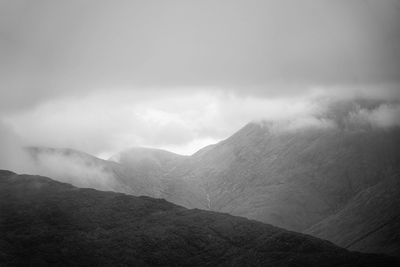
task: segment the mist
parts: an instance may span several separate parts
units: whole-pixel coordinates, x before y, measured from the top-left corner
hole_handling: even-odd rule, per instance
[[[74,184],[85,185],[91,182],[74,179],[81,170],[85,177],[96,177],[112,187],[114,175],[96,166],[89,166],[79,157],[45,154],[34,164],[21,147],[42,147],[75,149],[106,160],[121,151],[134,147],[150,147],[168,150],[180,154],[191,155],[205,146],[224,140],[251,121],[271,123],[277,131],[296,131],[312,128],[328,130],[386,129],[399,126],[400,57],[398,52],[400,45],[399,27],[400,9],[398,0],[366,1],[305,0],[301,2],[282,0],[256,1],[211,1],[191,2],[176,0],[166,2],[138,1],[69,1],[64,3],[42,0],[33,4],[29,1],[15,0],[0,2],[0,104],[1,140],[0,165],[13,170],[56,176],[66,181],[75,180]]]
[[[53,178],[59,181],[71,184],[78,187],[89,188],[93,188],[101,190],[115,191],[117,184],[115,174],[110,171],[105,169],[104,166],[95,164],[83,156],[83,154],[75,153],[66,153],[71,150],[61,150],[41,148],[36,148],[28,147],[26,143],[16,134],[6,127],[5,124],[0,123],[0,169],[10,170],[22,174],[26,174],[39,175]]]
[[[113,0],[0,0],[0,265],[38,265],[133,266],[150,265],[202,266],[325,265],[374,265],[397,260],[378,253],[400,256],[400,21],[400,0]]]
[[[158,99],[143,99],[132,107],[131,102],[135,95],[123,93],[119,96],[115,94],[111,100],[99,94],[78,100],[60,100],[46,104],[31,111],[3,117],[3,122],[0,128],[1,137],[0,168],[7,169],[18,172],[48,176],[81,187],[92,187],[104,190],[115,190],[117,183],[115,174],[112,169],[106,169],[103,164],[96,164],[91,156],[70,150],[74,149],[107,159],[120,152],[132,147],[141,146],[165,149],[178,153],[183,151],[190,155],[204,147],[227,138],[249,122],[257,122],[278,134],[288,131],[293,132],[311,129],[351,131],[361,131],[379,129],[388,129],[400,126],[400,103],[397,95],[384,90],[377,94],[342,91],[308,91],[301,96],[268,98],[240,97],[233,93],[207,90],[193,95],[185,95],[179,91],[180,95],[159,97]],[[38,149],[28,148],[32,146]]]

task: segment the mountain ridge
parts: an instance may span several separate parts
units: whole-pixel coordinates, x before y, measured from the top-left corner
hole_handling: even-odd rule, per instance
[[[380,265],[393,266],[398,265],[398,260],[387,256],[349,252],[330,243],[307,235],[296,233],[262,223],[231,215],[195,209],[189,210],[163,200],[143,196],[137,197],[119,193],[80,188],[45,177],[28,175],[19,175],[9,171],[0,171],[0,231],[4,234],[0,235],[0,263],[9,266],[52,266],[223,266],[372,266]]]
[[[181,156],[161,150],[141,148],[129,156],[129,150],[124,153],[128,160],[117,166],[122,169],[120,178],[130,194],[165,198],[169,201],[190,208],[198,208],[224,212],[272,224],[292,230],[308,232],[314,226],[341,212],[358,194],[392,177],[400,180],[400,127],[385,129],[366,127],[359,128],[349,127],[324,128],[318,127],[306,127],[300,130],[285,130],[281,124],[265,123],[249,123],[227,139],[198,151],[191,156]],[[342,246],[348,245],[320,230],[312,230],[311,234],[331,240]],[[393,243],[384,245],[396,254],[394,247],[400,247],[400,241],[392,240]],[[367,247],[355,247],[355,249],[371,252]],[[387,187],[377,187],[383,191],[375,194],[384,194]],[[366,216],[363,225],[372,222]],[[377,246],[372,244],[376,251],[383,252]],[[347,216],[341,216],[342,220],[347,221]],[[389,203],[395,203],[395,199],[390,199]],[[347,232],[351,234],[351,229],[345,228]],[[396,226],[392,231],[400,228]]]

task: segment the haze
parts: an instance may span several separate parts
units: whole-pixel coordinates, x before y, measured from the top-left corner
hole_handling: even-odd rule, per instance
[[[191,154],[205,146],[226,138],[249,121],[260,120],[289,121],[292,129],[313,125],[333,127],[332,121],[322,120],[317,116],[332,102],[366,99],[377,101],[372,107],[361,106],[351,115],[354,120],[366,121],[378,127],[388,127],[399,124],[400,40],[400,0],[369,1],[365,0],[246,1],[25,1],[0,1],[0,142],[3,147],[26,145],[73,148],[106,158],[126,148],[137,146],[157,147],[184,154]]]

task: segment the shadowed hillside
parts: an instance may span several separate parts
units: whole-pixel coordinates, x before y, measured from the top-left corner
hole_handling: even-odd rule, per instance
[[[40,176],[18,175],[8,171],[0,171],[0,178],[0,266],[7,266],[379,266],[395,266],[396,259],[383,256],[351,253],[328,242],[261,223],[230,215],[194,209],[189,210],[162,200],[145,197],[135,197],[118,193],[97,191],[92,189],[81,189]]]

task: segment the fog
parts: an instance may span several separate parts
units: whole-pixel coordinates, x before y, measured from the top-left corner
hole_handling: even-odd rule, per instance
[[[364,92],[361,96],[358,90],[351,94],[348,90],[309,90],[298,96],[264,97],[242,96],[230,91],[212,89],[182,91],[178,90],[170,90],[168,94],[159,93],[157,98],[147,97],[131,91],[99,92],[78,98],[62,98],[45,103],[35,108],[3,116],[3,120],[27,145],[67,148],[79,150],[107,159],[119,151],[138,146],[153,147],[170,150],[177,153],[189,155],[209,144],[217,142],[228,137],[248,122],[256,120],[294,120],[297,127],[303,123],[314,124],[322,122],[328,125],[330,120],[334,119],[333,124],[340,124],[340,118],[331,118],[330,116],[351,112],[352,120],[365,121],[378,126],[389,126],[398,124],[398,95],[383,88],[380,95]]]
[[[257,122],[278,134],[289,131],[294,132],[309,129],[356,131],[362,130],[387,129],[400,126],[400,100],[396,92],[381,89],[381,94],[356,91],[323,91],[319,90],[305,91],[303,95],[264,98],[239,96],[231,92],[203,90],[186,95],[181,91],[176,91],[174,95],[160,95],[158,99],[142,98],[137,102],[136,94],[121,92],[113,94],[99,93],[78,99],[72,98],[54,100],[29,111],[3,115],[0,126],[0,168],[22,173],[37,174],[51,177],[81,187],[89,187],[105,190],[115,190],[118,185],[115,174],[106,164],[95,162],[101,160],[63,148],[74,149],[107,159],[121,151],[137,146],[160,148],[189,155],[206,146],[227,138],[249,122]],[[38,150],[26,149],[31,146],[37,146]],[[46,147],[59,148],[54,150]]]
[[[0,120],[1,168],[65,177],[65,169],[72,178],[79,172],[108,181],[115,179],[108,172],[104,173],[102,169],[87,169],[79,157],[72,159],[57,154],[52,158],[42,158],[40,168],[27,159],[23,147],[29,146],[77,149],[105,160],[125,149],[140,146],[164,149],[181,154],[190,155],[203,147],[223,140],[251,121],[272,122],[276,129],[295,131],[311,127],[327,129],[385,129],[399,126],[400,54],[400,12],[398,0],[366,1],[308,0],[299,2],[287,0],[251,1],[112,1],[42,1],[10,0],[0,2]]]
[[[54,178],[60,181],[72,184],[79,187],[88,187],[103,190],[115,190],[117,185],[114,174],[110,170],[106,170],[103,165],[97,164],[79,154],[71,153],[67,153],[61,150],[51,150],[43,148],[38,152],[26,146],[26,143],[16,134],[8,129],[4,124],[0,124],[0,145],[1,149],[0,156],[0,169],[6,169],[19,173],[40,175]]]

